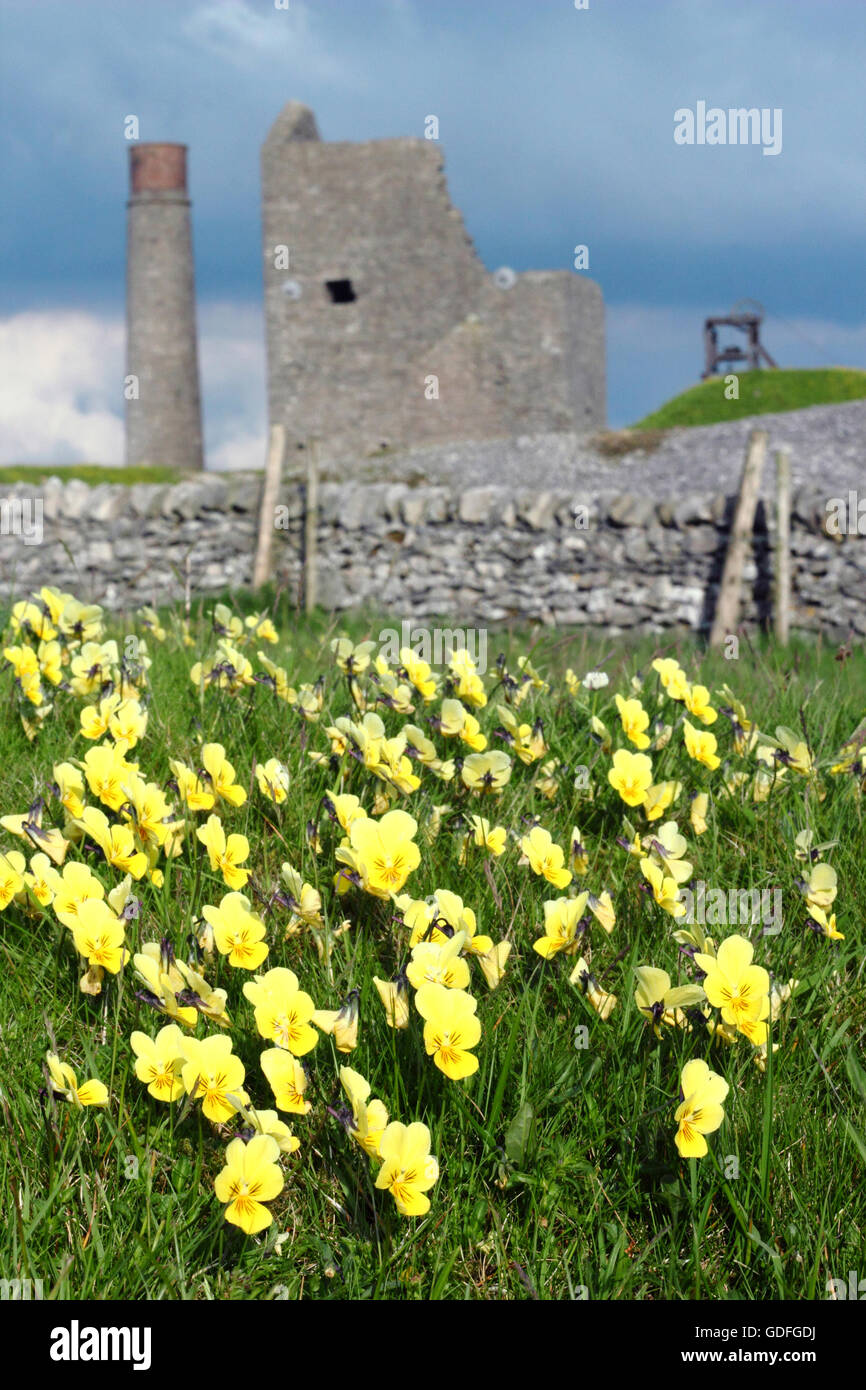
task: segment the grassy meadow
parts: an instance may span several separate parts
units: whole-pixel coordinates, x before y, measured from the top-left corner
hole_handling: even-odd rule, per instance
[[[246,602],[116,619],[49,591],[5,614],[0,771],[0,882],[3,1270],[41,1283],[44,1299],[827,1299],[829,1282],[862,1265],[866,1211],[863,744],[849,741],[866,714],[866,655],[802,639],[786,652],[743,635],[734,660],[679,635],[640,642],[542,630],[488,634],[487,662],[435,665],[380,650],[385,619],[308,620],[277,604],[270,617]],[[710,890],[778,890],[783,911],[772,920],[683,922],[678,893],[701,882]],[[290,1000],[257,1006],[255,978],[273,970]],[[740,965],[720,967],[721,942],[740,936]],[[148,1075],[146,1044],[168,1027],[158,1064]],[[230,1041],[232,1060],[213,1063],[205,1039]],[[286,1078],[275,1092],[260,1062]]]

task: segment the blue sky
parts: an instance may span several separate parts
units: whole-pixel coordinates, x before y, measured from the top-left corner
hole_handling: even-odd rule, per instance
[[[423,134],[425,115],[437,114],[450,192],[487,267],[570,268],[575,244],[584,242],[607,305],[608,412],[611,425],[627,424],[699,378],[702,318],[748,295],[766,305],[766,345],[782,365],[866,365],[866,139],[866,2],[858,0],[593,0],[580,12],[571,0],[289,0],[289,10],[257,0],[0,0],[0,168],[6,193],[0,228],[0,368],[6,385],[2,461],[121,461],[125,205],[128,155],[123,118],[136,114],[142,140],[174,140],[189,144],[207,450],[211,467],[261,463],[265,428],[259,230],[259,147],[279,109],[293,96],[313,106],[325,139],[354,140]],[[759,146],[676,145],[673,112],[700,102],[713,106],[782,109],[782,152],[766,157]]]

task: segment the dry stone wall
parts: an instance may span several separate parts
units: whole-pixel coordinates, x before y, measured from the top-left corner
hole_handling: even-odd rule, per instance
[[[512,619],[604,627],[614,633],[635,628],[706,627],[711,616],[734,502],[724,495],[684,494],[665,499],[613,491],[593,495],[589,483],[573,493],[485,486],[460,491],[452,486],[324,483],[319,489],[318,594],[322,607],[339,610],[361,605],[399,619],[440,618],[476,626]],[[213,594],[250,585],[261,487],[261,475],[206,475],[171,486],[87,486],[77,481],[6,488],[0,499],[0,596],[7,600],[49,583],[117,611],[181,598],[188,578],[192,594]],[[793,626],[836,633],[866,634],[866,534],[826,535],[827,497],[802,488],[795,494],[792,527]],[[281,490],[274,518],[276,576],[294,594],[302,578],[304,487],[292,483]],[[755,624],[771,613],[773,529],[761,503],[745,577],[744,620]]]

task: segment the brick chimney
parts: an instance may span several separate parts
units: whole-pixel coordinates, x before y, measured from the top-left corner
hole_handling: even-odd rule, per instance
[[[203,460],[192,241],[186,170],[187,146],[169,143],[145,143],[130,147],[130,197],[128,202],[127,270],[126,465],[161,465],[184,470],[203,469]]]

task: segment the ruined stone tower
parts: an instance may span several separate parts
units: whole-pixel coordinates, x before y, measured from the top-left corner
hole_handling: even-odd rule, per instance
[[[128,206],[127,274],[126,465],[162,465],[180,469],[202,469],[203,462],[192,243],[186,177],[186,146],[176,144],[148,143],[130,147],[130,195]]]
[[[491,274],[483,265],[447,192],[440,147],[421,137],[334,144],[321,141],[313,112],[291,101],[275,121],[262,150],[264,275],[270,423],[285,425],[289,458],[315,436],[331,459],[372,453],[381,448],[552,431],[594,430],[605,424],[604,313],[601,293],[596,283],[569,271]]]

